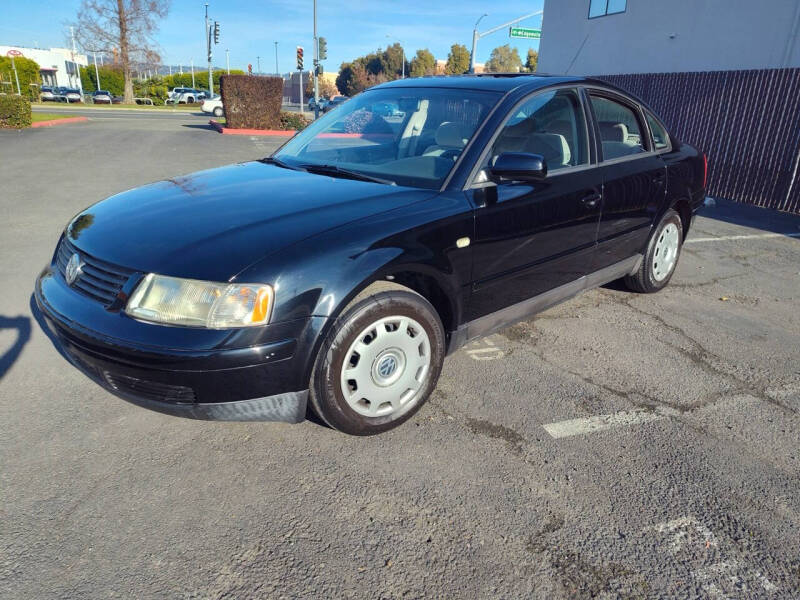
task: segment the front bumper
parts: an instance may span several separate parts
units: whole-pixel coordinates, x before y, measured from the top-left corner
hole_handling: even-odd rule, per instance
[[[313,345],[324,323],[321,317],[304,318],[250,330],[215,331],[162,326],[139,322],[120,312],[113,313],[69,286],[58,273],[47,267],[37,279],[32,310],[40,325],[61,355],[94,381],[116,396],[145,408],[172,415],[198,419],[245,421],[249,420],[299,422],[306,418],[307,378]]]

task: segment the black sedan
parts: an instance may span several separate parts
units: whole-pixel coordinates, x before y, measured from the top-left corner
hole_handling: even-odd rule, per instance
[[[646,105],[618,89],[596,80],[573,77],[515,76],[468,76],[400,80],[372,88],[305,128],[269,158],[178,177],[116,195],[81,212],[68,225],[34,287],[38,319],[65,358],[99,384],[126,400],[165,413],[203,419],[300,421],[308,407],[332,427],[351,434],[375,434],[397,426],[415,413],[435,388],[445,356],[465,344],[589,289],[620,278],[636,292],[656,292],[667,284],[675,270],[683,240],[704,197],[707,166],[704,154],[676,139]],[[385,104],[395,105],[402,118],[383,118]]]

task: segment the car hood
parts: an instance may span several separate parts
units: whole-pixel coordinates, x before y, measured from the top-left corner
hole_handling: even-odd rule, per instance
[[[67,227],[66,234],[77,248],[99,259],[127,268],[176,276],[221,281],[229,280],[246,267],[273,252],[332,228],[431,197],[432,191],[336,178],[286,169],[260,162],[249,162],[200,172],[151,184],[113,196],[92,206],[75,217]]]

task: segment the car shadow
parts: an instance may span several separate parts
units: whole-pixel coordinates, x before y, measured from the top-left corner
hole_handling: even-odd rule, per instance
[[[201,129],[211,131],[218,133],[218,130],[206,123],[207,124],[183,124],[180,126],[187,128],[197,129]]]
[[[0,330],[17,330],[16,339],[9,349],[4,352],[0,357],[0,379],[2,379],[19,357],[24,347],[30,339],[31,333],[31,322],[30,318],[25,316],[9,317],[0,315]]]
[[[728,200],[715,198],[710,200],[699,209],[698,215],[706,218],[778,234],[800,234],[800,215],[793,214],[747,204],[740,203]]]

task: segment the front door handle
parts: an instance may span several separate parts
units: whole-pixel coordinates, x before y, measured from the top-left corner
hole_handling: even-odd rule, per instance
[[[595,192],[582,198],[581,203],[588,208],[595,208],[600,201],[602,197],[599,192]]]

